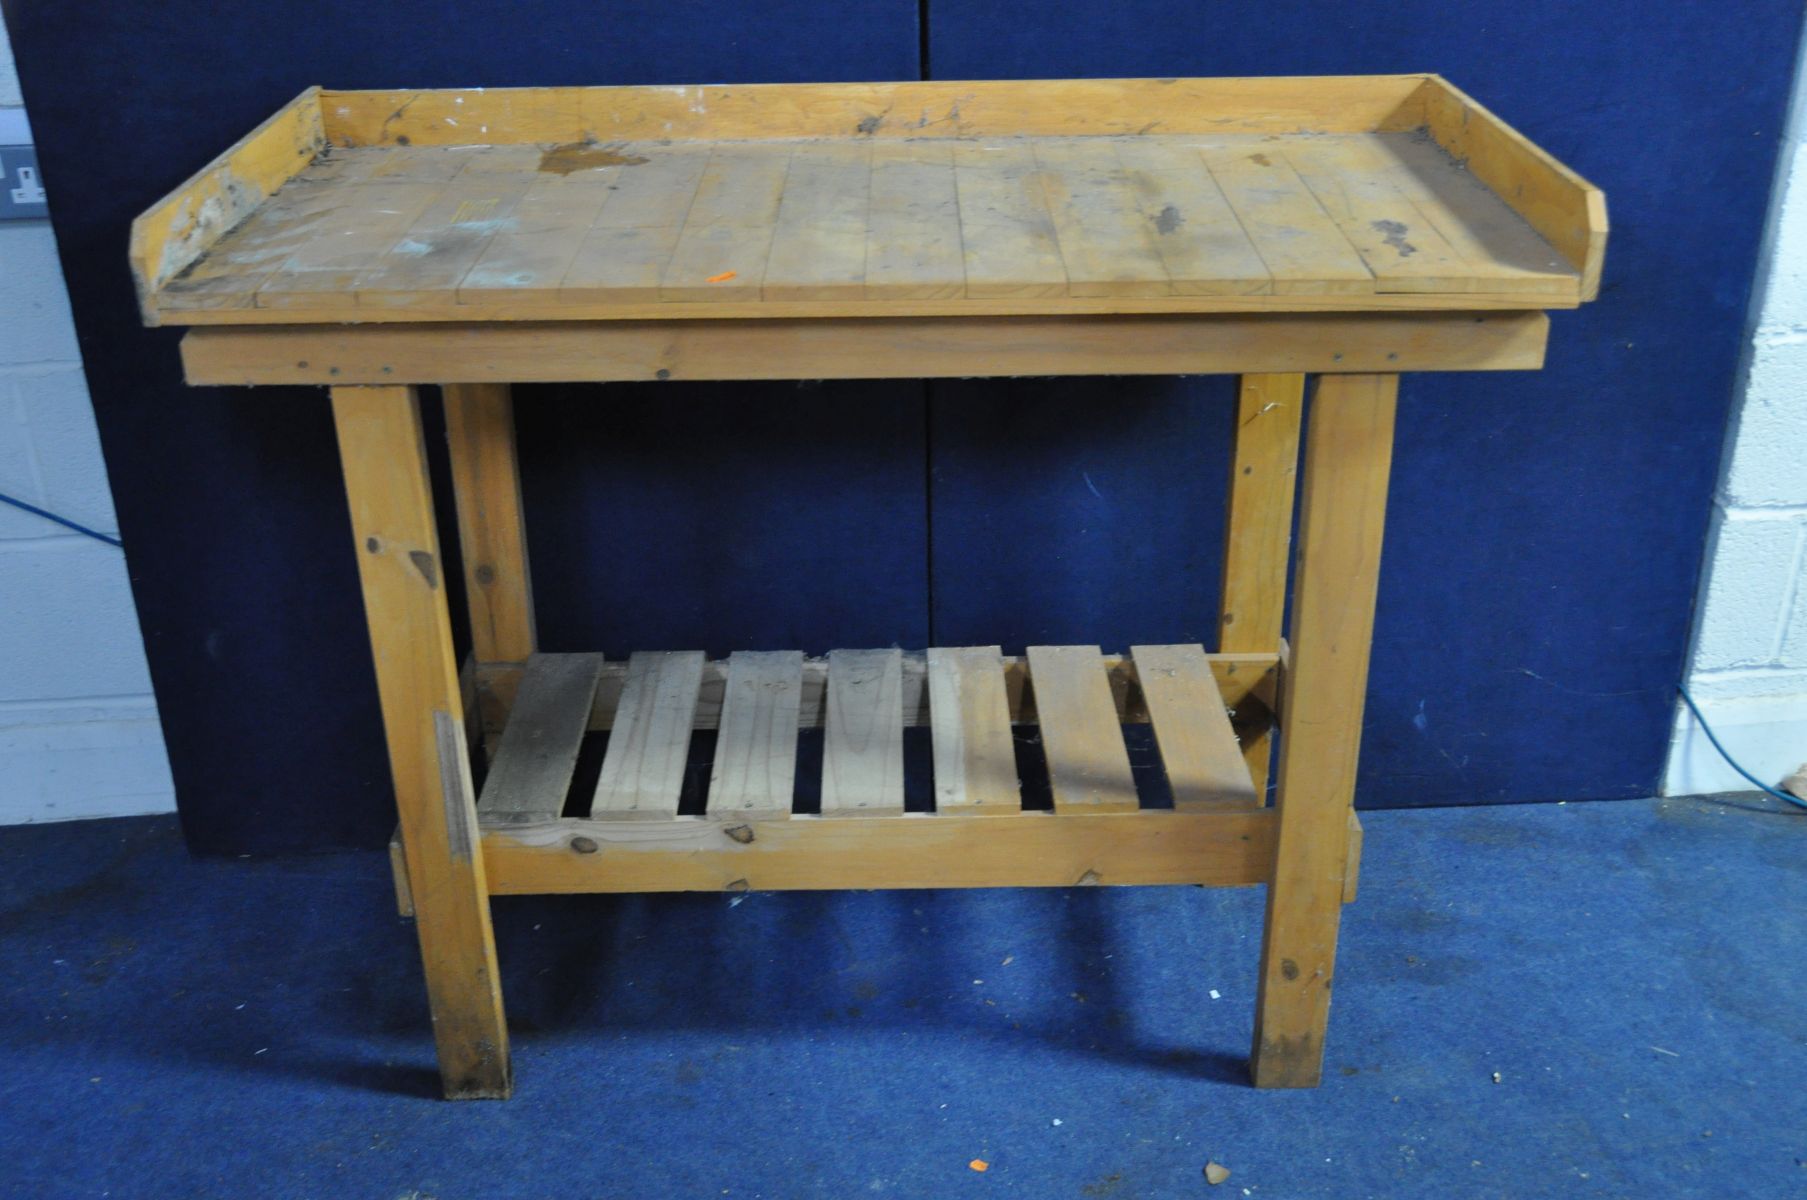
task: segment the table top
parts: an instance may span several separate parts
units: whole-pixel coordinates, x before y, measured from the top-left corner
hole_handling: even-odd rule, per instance
[[[1394,308],[1549,308],[1575,306],[1595,288],[1606,223],[1598,192],[1462,97],[1451,116],[1432,102],[1459,95],[1433,77],[1377,77],[1375,87],[1413,85],[1395,110],[1338,117],[1329,81],[1167,81],[1208,85],[1293,85],[1294,97],[1323,96],[1321,117],[1282,108],[1258,88],[1254,113],[1213,95],[1215,111],[1154,81],[1122,81],[1124,120],[1078,111],[1096,82],[1068,84],[1073,111],[1061,112],[1062,84],[949,84],[930,97],[988,114],[947,124],[925,103],[918,122],[885,133],[885,115],[855,116],[884,96],[837,97],[833,86],[764,89],[767,111],[790,99],[784,118],[736,116],[651,123],[642,111],[613,122],[595,120],[596,95],[631,113],[634,89],[572,89],[592,110],[577,129],[532,113],[527,97],[560,95],[557,89],[513,93],[505,110],[487,93],[418,93],[373,132],[359,105],[334,102],[375,92],[306,95],[138,222],[134,253],[148,320],[170,323],[270,323],[1214,311]],[[838,100],[844,110],[836,134],[813,112]],[[1005,113],[1005,93],[1043,88]]]

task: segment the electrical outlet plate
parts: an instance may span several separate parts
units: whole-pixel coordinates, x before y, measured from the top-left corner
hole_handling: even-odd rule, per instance
[[[35,149],[30,146],[0,146],[0,220],[39,219],[47,216],[47,197],[41,181]]]

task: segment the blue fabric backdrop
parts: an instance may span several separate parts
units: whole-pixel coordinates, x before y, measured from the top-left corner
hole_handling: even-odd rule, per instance
[[[4,0],[40,149],[188,834],[197,849],[238,853],[380,843],[392,823],[373,686],[327,408],[317,392],[183,388],[172,333],[139,328],[123,251],[130,218],[307,84],[358,87],[1120,75],[1443,72],[1608,190],[1615,227],[1601,301],[1556,320],[1549,369],[1538,375],[1414,377],[1406,386],[1363,767],[1362,802],[1385,805],[1600,798],[1648,793],[1658,777],[1800,14],[1792,0],[1710,6],[1406,1],[1385,6],[1099,0],[1040,7],[952,0],[916,5],[568,3],[349,3],[143,6]],[[743,647],[990,641],[1208,639],[1213,626],[1231,395],[1223,379],[521,389],[530,535],[544,640],[550,648]]]
[[[1357,803],[1394,806],[1589,799],[1650,794],[1659,780],[1690,624],[1709,505],[1801,18],[1797,0],[1750,0],[1718,5],[1411,0],[1379,5],[1283,0],[1075,0],[1056,6],[937,0],[929,7],[928,62],[935,78],[1441,72],[1606,191],[1613,229],[1599,301],[1554,319],[1548,367],[1539,374],[1408,376],[1404,386]],[[1209,427],[1197,477],[1177,460],[1201,449],[1175,417],[1146,421],[1147,407],[1196,405],[1197,384],[1060,384],[1058,413],[1132,403],[1133,419],[1038,444],[1032,461],[999,468],[972,450],[977,441],[1035,420],[1023,383],[933,384],[935,633],[943,638],[1077,636],[1104,640],[1209,634],[1208,588],[1220,565],[1220,518],[1199,490],[1217,487],[1227,417]],[[1005,551],[1012,566],[1061,585],[1046,588],[998,579],[994,524],[1018,530]],[[1088,488],[1103,468],[1128,486]],[[1168,485],[1144,492],[1144,472]]]

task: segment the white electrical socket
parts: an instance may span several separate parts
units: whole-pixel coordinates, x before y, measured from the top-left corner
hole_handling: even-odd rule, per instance
[[[47,194],[40,177],[34,148],[27,146],[0,146],[0,219],[39,219],[46,215]]]
[[[15,174],[20,185],[10,191],[12,202],[21,205],[46,203],[46,192],[38,183],[35,169],[31,167],[20,167]]]

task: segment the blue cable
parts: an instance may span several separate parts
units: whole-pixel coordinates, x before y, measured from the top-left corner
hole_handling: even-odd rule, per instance
[[[115,538],[6,494],[0,492],[0,502],[7,504],[58,524],[91,538],[117,548],[122,548],[122,542]]]
[[[1807,801],[1781,790],[1764,784],[1732,758],[1715,735],[1685,687],[1678,684],[1677,690],[1714,748],[1737,773],[1756,787],[1771,796],[1802,808],[1807,808]]]

